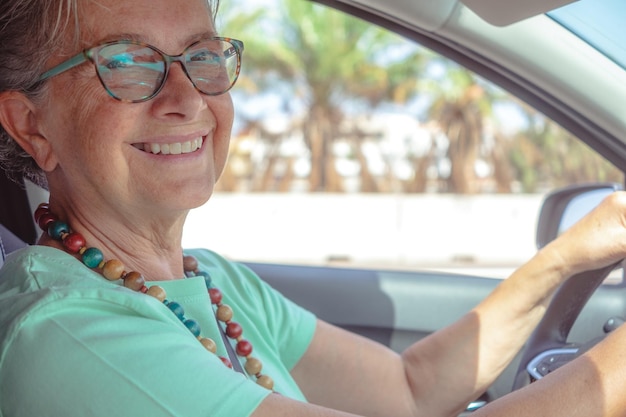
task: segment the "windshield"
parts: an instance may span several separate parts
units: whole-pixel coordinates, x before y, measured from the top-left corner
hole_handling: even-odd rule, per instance
[[[623,21],[626,16],[626,2],[622,0],[580,0],[548,13],[549,16],[621,66],[626,69],[626,49],[622,43],[626,36],[626,29]]]

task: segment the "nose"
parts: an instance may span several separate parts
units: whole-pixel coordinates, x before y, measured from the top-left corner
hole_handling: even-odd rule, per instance
[[[199,91],[195,87],[182,66],[181,62],[173,62],[169,69],[168,73],[161,90],[153,100],[154,104],[154,108],[158,115],[171,117],[175,115],[180,118],[193,118],[205,103],[204,95]]]

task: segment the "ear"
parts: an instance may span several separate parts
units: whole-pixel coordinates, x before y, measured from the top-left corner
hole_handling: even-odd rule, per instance
[[[33,102],[21,92],[13,91],[0,92],[0,124],[6,131],[37,163],[44,171],[50,171],[54,169],[57,163],[51,144],[40,129],[37,116],[37,109]]]

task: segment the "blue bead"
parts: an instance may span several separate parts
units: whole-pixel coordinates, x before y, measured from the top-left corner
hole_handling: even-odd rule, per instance
[[[63,234],[69,233],[69,226],[64,222],[58,220],[50,223],[48,227],[48,232],[49,236],[56,240],[61,240]]]
[[[172,301],[167,304],[168,307],[181,321],[184,320],[184,308],[178,302]]]
[[[199,336],[201,331],[199,325],[195,320],[191,319],[187,319],[183,321],[184,325],[188,328],[195,337]]]
[[[97,268],[99,264],[103,261],[104,257],[102,252],[96,248],[93,247],[86,249],[82,256],[82,260],[84,264],[90,268]]]
[[[212,284],[212,279],[209,274],[205,271],[199,271],[197,274],[197,276],[203,276],[205,281],[205,284],[207,288],[211,288]]]

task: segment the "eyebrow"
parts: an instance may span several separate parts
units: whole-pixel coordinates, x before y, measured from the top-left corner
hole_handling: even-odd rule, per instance
[[[113,41],[122,40],[127,40],[149,44],[161,49],[160,45],[154,45],[149,39],[144,36],[140,34],[134,33],[116,33],[108,36],[102,39],[98,42],[96,44]],[[191,35],[184,39],[184,43],[185,47],[194,42],[199,40],[206,39],[218,36],[218,33],[214,31],[205,31],[207,32],[198,33]]]

